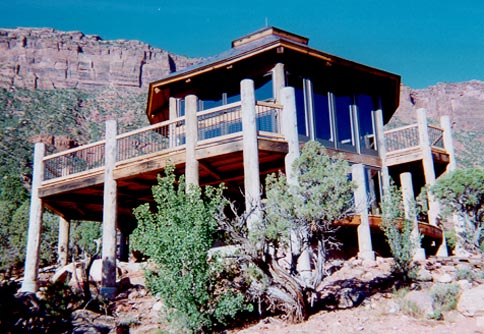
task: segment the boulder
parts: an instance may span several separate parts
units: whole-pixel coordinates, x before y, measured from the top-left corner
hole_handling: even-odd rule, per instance
[[[457,310],[465,316],[476,317],[484,316],[484,285],[478,285],[480,286],[463,291],[463,292],[460,298],[457,306]]]

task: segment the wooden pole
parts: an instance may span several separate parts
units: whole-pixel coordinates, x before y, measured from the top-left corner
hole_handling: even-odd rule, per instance
[[[360,215],[360,224],[357,229],[359,250],[358,258],[364,260],[375,260],[375,253],[373,252],[368,212],[368,202],[366,186],[364,165],[360,164],[354,164],[352,167],[352,177],[357,187],[354,192],[356,212]]]
[[[415,199],[412,181],[412,177],[411,173],[408,172],[400,174],[402,195],[403,199],[404,209],[405,218],[412,223],[412,238],[415,245],[414,250],[414,260],[418,261],[426,259],[426,255],[425,250],[421,246],[421,242],[418,223],[416,212],[415,203]]]
[[[21,291],[30,292],[36,292],[38,287],[37,284],[41,237],[43,208],[42,201],[39,195],[39,188],[44,176],[43,158],[45,154],[45,145],[42,143],[36,143],[34,150],[34,161],[30,208],[28,236],[24,275],[24,279],[22,284]]]
[[[443,141],[445,150],[448,152],[449,156],[449,163],[446,170],[448,171],[452,171],[456,169],[457,167],[457,163],[456,163],[454,147],[453,143],[452,128],[449,116],[442,116],[441,119],[441,126],[443,129]]]
[[[185,169],[186,183],[187,191],[191,184],[192,185],[199,186],[199,165],[198,161],[196,157],[196,150],[198,138],[198,122],[197,118],[198,104],[198,98],[194,95],[188,95],[185,99],[186,121],[186,164]]]
[[[285,158],[285,169],[288,182],[294,184],[297,182],[297,178],[294,174],[293,169],[294,162],[300,157],[299,143],[299,139],[297,127],[297,120],[295,96],[294,88],[290,87],[284,87],[280,94],[283,107],[281,120],[282,132],[288,144],[288,153]]]
[[[381,175],[383,194],[388,193],[390,188],[390,179],[387,162],[386,161],[386,144],[384,134],[384,123],[382,111],[383,110],[379,109],[374,112],[376,127],[376,142],[377,146],[378,154],[381,160],[382,167],[381,168]]]
[[[428,134],[428,123],[425,109],[419,108],[417,111],[417,117],[420,147],[422,154],[422,160],[426,185],[431,186],[435,184],[436,178],[431,147],[431,145]],[[430,191],[427,191],[428,203],[429,208],[428,213],[429,223],[432,225],[437,226],[441,211],[439,202],[433,196]],[[444,235],[442,243],[437,253],[438,256],[448,256],[447,248]]]
[[[65,219],[64,217],[59,217],[59,221],[58,244],[58,263],[62,266],[66,266],[68,262],[69,258],[69,239],[70,225],[70,221]]]
[[[103,225],[102,248],[102,284],[101,293],[105,298],[112,299],[116,296],[116,231],[117,209],[117,184],[113,176],[113,171],[115,166],[117,155],[117,143],[116,139],[117,129],[117,122],[114,120],[107,120],[106,125],[105,166],[104,179],[104,190]]]
[[[254,223],[260,219],[260,210],[261,196],[258,147],[256,116],[256,106],[254,86],[254,82],[249,79],[241,80],[241,108],[242,118],[243,140],[243,156],[245,197],[246,211],[251,213],[247,220],[249,231]]]

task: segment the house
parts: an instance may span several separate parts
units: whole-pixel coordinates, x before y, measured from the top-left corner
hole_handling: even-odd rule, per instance
[[[441,127],[428,125],[424,109],[418,111],[418,124],[383,132],[383,126],[389,121],[399,104],[400,76],[350,61],[310,48],[307,38],[273,27],[268,27],[233,41],[229,50],[150,84],[146,113],[151,125],[129,133],[118,133],[115,120],[106,122],[106,140],[46,156],[42,142],[36,144],[27,258],[23,290],[32,291],[36,289],[41,218],[42,208],[47,207],[60,216],[59,250],[61,262],[67,259],[69,219],[103,221],[103,287],[107,294],[114,291],[116,276],[114,268],[118,246],[120,258],[126,258],[128,236],[137,225],[131,210],[144,202],[152,202],[151,187],[168,161],[176,165],[176,172],[186,174],[187,184],[213,185],[225,182],[229,196],[247,204],[260,200],[260,187],[265,175],[281,170],[289,172],[288,166],[298,157],[300,145],[309,140],[321,141],[330,154],[339,153],[352,164],[352,177],[359,186],[355,192],[358,214],[353,220],[341,222],[343,240],[349,254],[372,260],[382,243],[379,212],[379,204],[383,191],[389,187],[390,176],[401,183],[406,198],[414,198],[413,191],[431,183],[448,168],[455,168],[449,118],[443,117]],[[420,255],[437,253],[444,237],[438,223],[438,205],[430,198],[429,222],[418,222],[411,215],[423,238]]]

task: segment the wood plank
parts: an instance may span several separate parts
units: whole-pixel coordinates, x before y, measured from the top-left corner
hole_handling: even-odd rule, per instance
[[[64,182],[45,185],[42,185],[39,189],[39,197],[44,198],[55,194],[64,193],[84,188],[88,188],[97,185],[103,184],[104,180],[104,174],[99,175],[86,176],[86,177],[73,180],[64,180]]]

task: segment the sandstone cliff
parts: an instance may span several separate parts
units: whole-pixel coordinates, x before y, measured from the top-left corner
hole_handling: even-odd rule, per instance
[[[419,108],[425,108],[432,123],[438,125],[440,121],[440,117],[444,115],[449,115],[453,125],[455,146],[458,163],[461,166],[478,166],[482,167],[484,164],[484,82],[473,80],[474,81],[455,83],[442,83],[423,89],[413,89],[403,85],[402,84],[400,98],[400,105],[393,117],[391,122],[398,123],[408,124],[416,122],[416,110]]]
[[[140,89],[146,88],[150,82],[157,80],[175,70],[188,66],[198,60],[186,57],[175,55],[161,49],[152,47],[145,43],[132,40],[104,40],[96,35],[86,35],[81,32],[64,32],[46,28],[19,28],[15,29],[0,29],[0,87],[7,88],[14,87],[32,89],[62,89],[67,88],[94,89],[110,87],[118,87]]]

